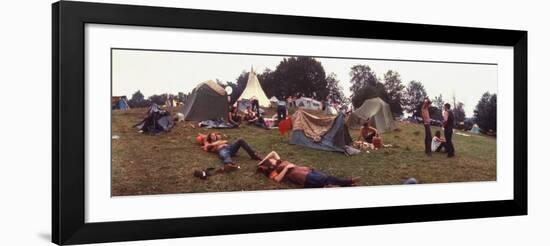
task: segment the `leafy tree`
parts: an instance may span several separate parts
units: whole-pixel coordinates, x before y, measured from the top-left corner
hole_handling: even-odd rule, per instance
[[[352,98],[352,103],[354,107],[355,108],[359,108],[364,102],[366,100],[373,98],[378,97],[385,101],[386,102],[390,101],[389,100],[387,95],[383,84],[378,82],[375,86],[372,86],[368,85],[358,90]]]
[[[284,97],[292,95],[298,95],[320,99],[325,98],[329,95],[329,91],[327,84],[325,71],[320,62],[311,57],[291,57],[289,58],[284,58],[276,67],[275,71],[268,70],[266,69],[263,73],[258,75],[261,84],[268,97],[275,96],[280,96]]]
[[[497,131],[497,95],[486,92],[482,96],[478,103],[474,112],[474,120],[478,125],[482,129],[486,131],[490,130]]]
[[[432,105],[437,108],[440,112],[443,112],[444,110],[444,106],[445,102],[441,94],[438,96],[437,96],[433,99],[432,100]]]
[[[277,97],[283,97],[299,95],[319,99],[325,98],[330,94],[325,71],[320,62],[311,57],[292,57],[285,58],[279,63],[274,71],[267,69],[263,72],[257,75],[263,90],[268,97],[276,96]],[[232,87],[233,91],[232,96],[232,103],[237,100],[245,89],[248,78],[249,72],[243,71],[234,82],[227,82],[226,84]]]
[[[379,82],[379,80],[374,72],[368,65],[355,65],[351,67],[350,75],[352,86],[349,88],[352,93],[352,99],[356,95],[359,90],[367,86],[376,87]]]
[[[132,96],[130,100],[132,101],[139,102],[143,101],[144,100],[144,96],[141,92],[140,90],[139,90],[135,92]]]
[[[163,95],[152,95],[147,99],[152,103],[156,103],[158,105],[164,105],[167,98],[167,95],[165,94],[161,94]]]
[[[388,70],[384,75],[384,88],[388,98],[388,102],[390,106],[392,113],[396,115],[402,115],[403,113],[402,103],[403,99],[403,91],[405,87],[402,83],[399,73],[391,70]]]
[[[465,114],[464,107],[464,103],[460,102],[458,102],[453,110],[453,112],[455,119],[456,123],[463,122],[465,121]]]
[[[329,96],[332,101],[345,102],[346,98],[343,92],[343,88],[339,85],[339,82],[335,73],[332,73],[328,75],[326,79],[327,83],[327,87],[329,92]]]
[[[406,111],[410,113],[415,113],[419,107],[422,103],[425,97],[427,97],[427,93],[422,83],[418,81],[410,81],[405,90],[404,99],[404,105],[403,105]]]
[[[146,107],[150,106],[150,102],[147,100],[145,100],[145,98],[143,94],[142,94],[140,90],[137,90],[132,96],[128,103],[131,108]]]

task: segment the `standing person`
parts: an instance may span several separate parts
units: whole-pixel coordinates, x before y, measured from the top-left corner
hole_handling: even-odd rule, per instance
[[[283,99],[281,96],[279,99],[278,97],[277,108],[277,115],[278,121],[277,123],[281,122],[281,121],[286,119],[287,115],[287,104],[285,100],[281,100]]]
[[[421,107],[421,113],[425,130],[425,141],[424,139],[425,147],[425,153],[430,156],[431,154],[431,145],[432,137],[430,125],[431,119],[430,120],[429,108],[431,104],[431,101],[426,97]]]
[[[455,153],[454,145],[453,144],[452,139],[454,123],[454,115],[450,108],[450,104],[446,103],[444,106],[445,109],[443,117],[444,117],[443,122],[445,139],[446,141],[446,147],[447,153],[449,158],[454,157]]]
[[[252,97],[251,100],[251,106],[253,111],[256,112],[257,115],[260,116],[260,108],[258,99],[254,97]]]

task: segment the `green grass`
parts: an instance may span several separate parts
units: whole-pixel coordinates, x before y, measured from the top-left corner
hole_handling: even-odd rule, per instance
[[[447,158],[445,154],[434,153],[430,158],[423,153],[424,130],[420,124],[398,123],[399,130],[382,134],[384,144],[393,144],[394,148],[381,149],[349,157],[339,153],[321,151],[288,144],[288,136],[281,136],[277,130],[265,130],[252,126],[243,126],[237,129],[218,130],[233,140],[243,138],[258,152],[263,156],[274,149],[285,159],[297,164],[310,166],[325,173],[341,177],[362,176],[359,185],[389,185],[400,184],[405,178],[414,177],[421,183],[440,183],[496,180],[496,138],[479,135],[466,136],[454,135],[456,158]],[[206,129],[190,127],[197,122],[179,122],[170,132],[153,136],[141,134],[131,126],[141,120],[146,109],[133,109],[126,111],[112,111],[112,134],[121,138],[112,140],[112,192],[113,196],[132,195],[256,190],[300,188],[292,183],[277,183],[255,172],[256,161],[251,160],[242,149],[234,160],[242,167],[237,171],[213,176],[204,181],[192,176],[193,170],[211,167],[221,167],[221,161],[216,154],[203,152],[194,140],[198,133],[207,133]],[[351,130],[352,137],[357,138],[358,130]],[[435,133],[436,127],[431,128]]]

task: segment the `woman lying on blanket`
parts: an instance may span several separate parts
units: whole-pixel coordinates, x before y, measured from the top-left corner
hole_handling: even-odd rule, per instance
[[[227,140],[223,140],[219,133],[209,133],[206,138],[206,140],[203,145],[203,150],[210,152],[218,153],[219,157],[223,160],[224,170],[228,171],[235,170],[239,168],[232,159],[237,153],[241,146],[248,154],[253,160],[262,160],[253,149],[249,146],[247,142],[240,138],[230,145]]]
[[[355,186],[359,180],[359,177],[355,177],[350,179],[343,179],[328,175],[306,166],[299,166],[284,160],[281,160],[280,156],[274,151],[272,151],[258,164],[257,171],[278,182],[280,182],[285,179],[297,184],[302,185],[306,188],[319,188],[335,186]]]

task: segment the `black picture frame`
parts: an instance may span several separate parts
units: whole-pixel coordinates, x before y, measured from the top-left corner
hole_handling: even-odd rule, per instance
[[[125,5],[62,1],[52,4],[52,192],[52,242],[59,244],[75,244],[230,234],[370,225],[523,215],[527,215],[527,31],[504,30],[341,19],[229,12]],[[85,223],[84,216],[85,178],[85,125],[84,44],[86,23],[179,28],[304,35],[450,43],[492,45],[513,47],[514,122],[514,195],[512,200],[506,200],[383,207],[239,215],[92,223]]]

